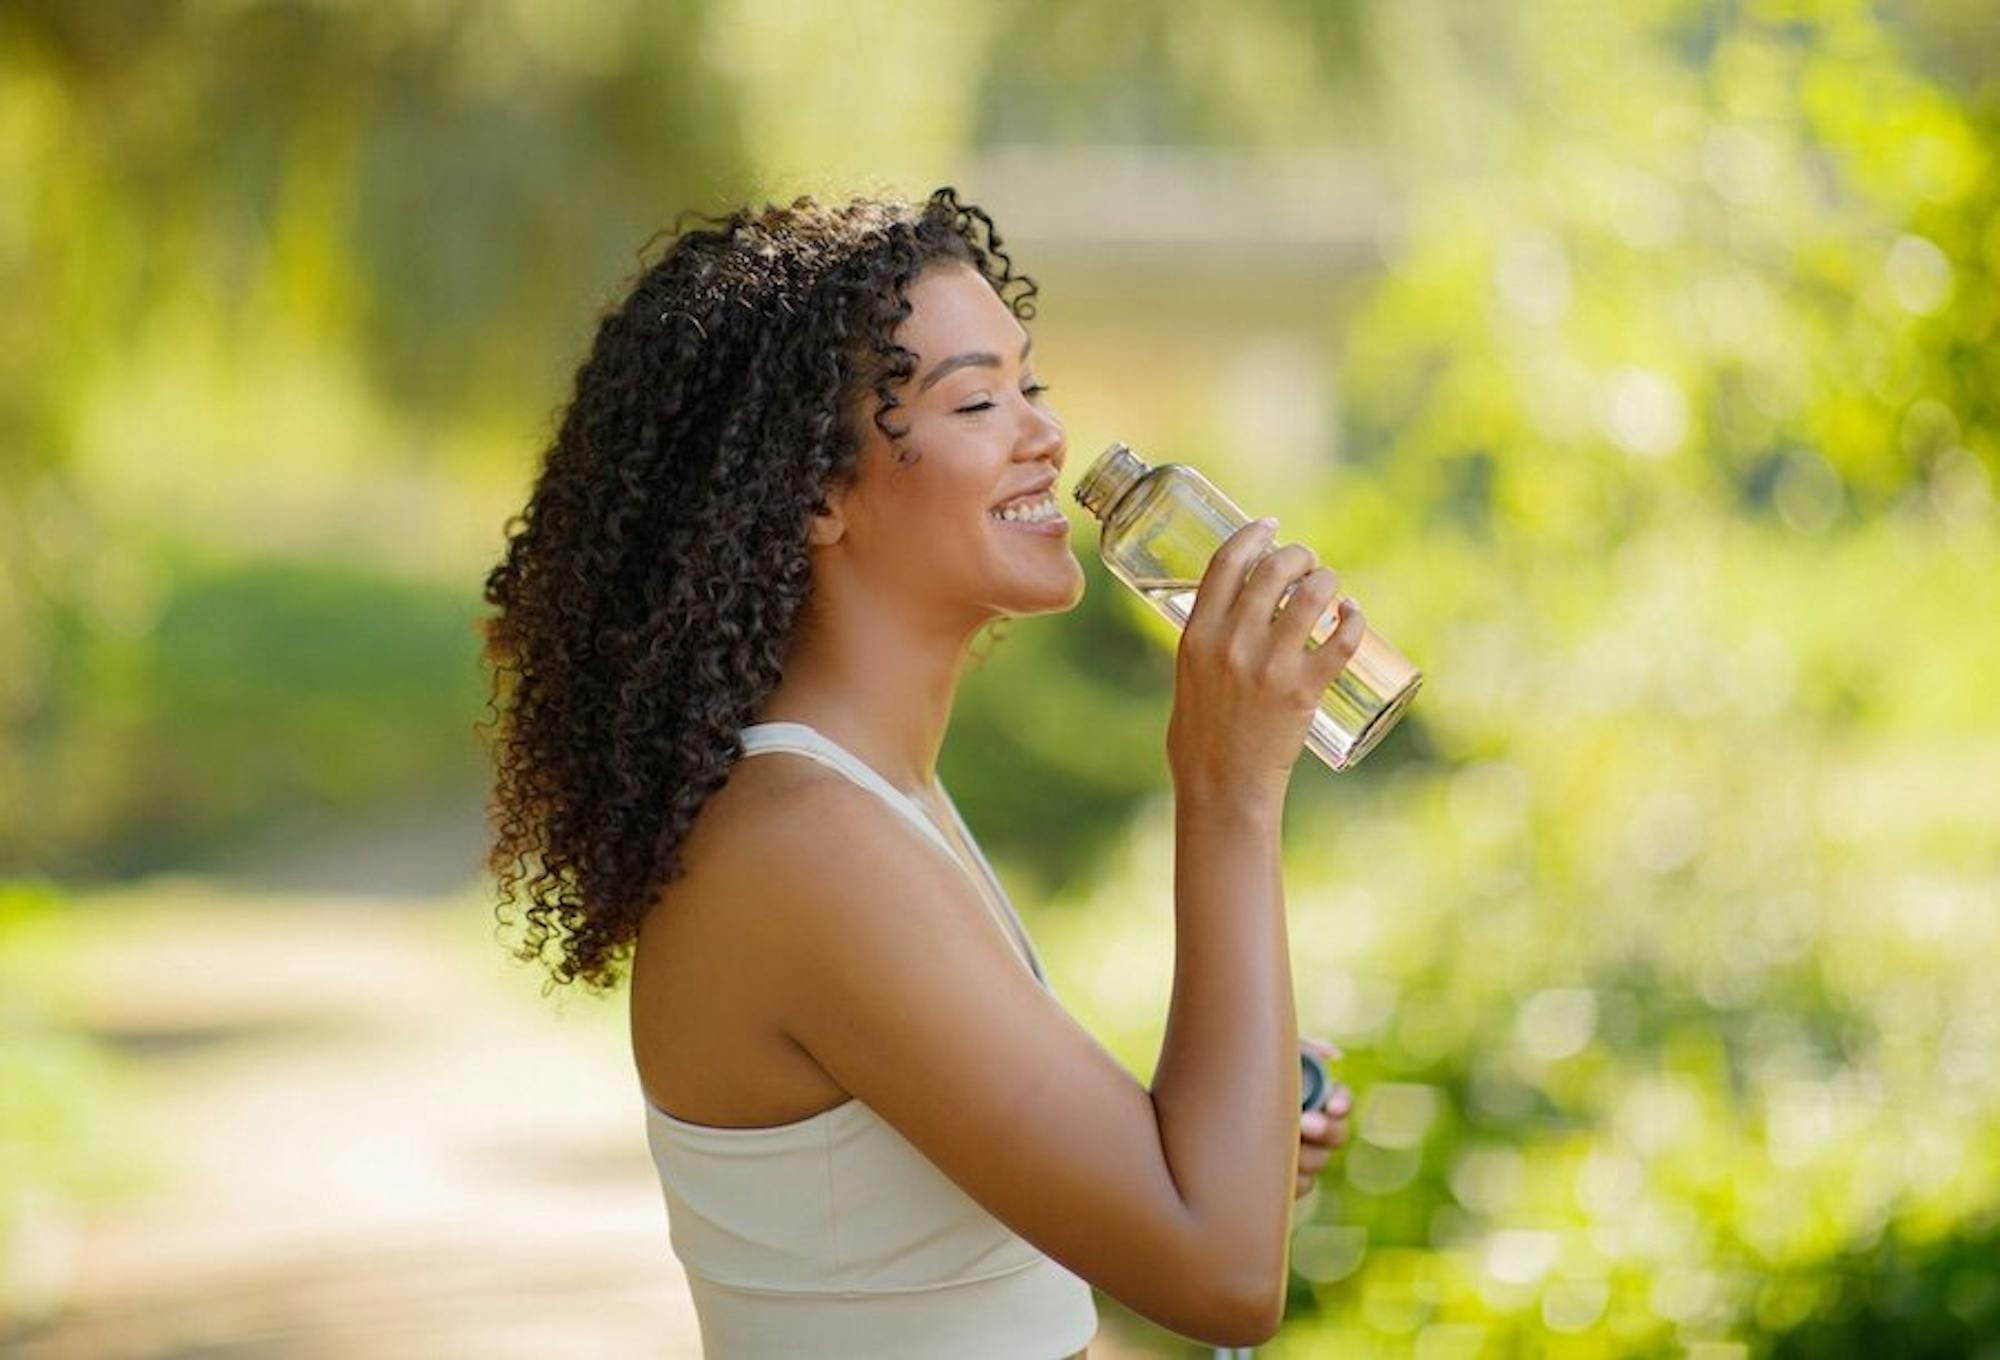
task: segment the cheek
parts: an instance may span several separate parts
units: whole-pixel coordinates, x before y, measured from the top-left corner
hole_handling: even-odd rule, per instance
[[[992,550],[991,536],[983,502],[979,497],[942,493],[908,497],[876,527],[881,550],[902,569],[915,573],[930,573],[946,579],[978,571]]]
[[[998,490],[1005,469],[991,469],[970,450],[934,440],[928,443],[921,462],[905,468],[879,488],[883,494],[872,504],[869,527],[876,554],[913,585],[925,575],[957,585],[990,573],[1007,545],[996,538],[1003,528],[989,519],[987,511]]]

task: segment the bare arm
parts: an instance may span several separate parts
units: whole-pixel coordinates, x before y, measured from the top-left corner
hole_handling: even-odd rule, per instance
[[[1221,547],[1208,567],[1182,637],[1167,750],[1176,785],[1176,966],[1171,1009],[1152,1089],[1164,1146],[1180,1194],[1223,1252],[1224,1286],[1263,1337],[1275,1332],[1282,1316],[1299,1128],[1298,1033],[1284,908],[1279,833],[1285,791],[1318,699],[1357,647],[1363,626],[1358,609],[1350,610],[1324,648],[1309,650],[1310,629],[1337,590],[1337,577],[1300,544],[1267,551],[1262,526],[1247,526]]]
[[[1279,863],[1279,806],[1184,795],[1176,798],[1176,959],[1170,1011],[1151,1091],[1165,1153],[1178,1192],[1221,1258],[1214,1266],[1224,1287],[1251,1318],[1268,1316],[1272,1331],[1282,1310],[1299,1113],[1298,1039]]]

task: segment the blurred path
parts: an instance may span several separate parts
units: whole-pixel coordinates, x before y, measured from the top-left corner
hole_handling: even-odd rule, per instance
[[[80,1025],[124,1049],[136,1074],[137,1111],[129,1129],[158,1178],[151,1192],[85,1222],[67,1247],[70,1307],[4,1348],[19,1357],[201,1356],[205,1357],[696,1356],[698,1335],[645,1146],[628,1058],[606,1007],[572,1003],[567,1017],[537,1002],[531,975],[506,972],[497,945],[483,975],[480,926],[459,914],[366,901],[229,901],[192,889],[170,890],[89,916]]]
[[[45,1234],[39,1267],[67,1303],[27,1331],[0,1337],[0,1350],[21,1360],[169,1357],[379,1360],[449,1357],[697,1357],[698,1333],[650,1161],[623,1029],[624,1001],[540,1003],[533,974],[508,966],[481,913],[363,899],[232,899],[198,885],[166,885],[83,915],[83,987],[74,1021],[129,1055],[137,1101],[128,1136],[155,1170],[152,1190],[81,1223],[66,1243]],[[1111,1335],[1108,1310],[1092,1360],[1139,1356]]]

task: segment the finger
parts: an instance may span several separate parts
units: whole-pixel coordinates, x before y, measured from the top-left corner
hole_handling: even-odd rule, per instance
[[[1327,1040],[1302,1036],[1300,1042],[1319,1056],[1326,1059],[1337,1060],[1344,1056],[1343,1052],[1335,1045]]]
[[[1320,1111],[1316,1110],[1302,1114],[1300,1122],[1301,1136],[1309,1140],[1324,1140],[1331,1125],[1330,1117]]]
[[[1332,635],[1312,653],[1320,665],[1324,682],[1330,685],[1352,658],[1359,647],[1366,629],[1366,619],[1358,603],[1350,597],[1343,596],[1339,601],[1340,623]]]
[[[1251,567],[1241,587],[1235,610],[1236,616],[1262,631],[1267,631],[1278,608],[1278,600],[1283,591],[1319,565],[1312,549],[1304,544],[1290,543],[1277,548]]]
[[[1237,529],[1216,551],[1205,568],[1183,632],[1205,630],[1216,626],[1234,603],[1245,575],[1276,531],[1276,520],[1267,518],[1253,521]]]
[[[1316,1178],[1312,1177],[1301,1176],[1296,1180],[1295,1191],[1295,1199],[1302,1199],[1310,1193]]]
[[[1334,1083],[1319,1108],[1336,1117],[1346,1116],[1352,1109],[1352,1093],[1344,1084]]]
[[[1275,647],[1293,651],[1304,650],[1317,633],[1334,631],[1336,622],[1329,607],[1338,597],[1338,573],[1329,567],[1318,565],[1302,578],[1283,605],[1273,626]]]

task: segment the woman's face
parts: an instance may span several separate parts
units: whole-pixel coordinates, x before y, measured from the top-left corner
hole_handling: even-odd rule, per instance
[[[895,332],[895,340],[918,355],[914,375],[893,389],[902,404],[889,413],[887,424],[907,431],[899,441],[903,462],[872,419],[879,403],[872,390],[864,393],[860,421],[863,438],[855,483],[840,500],[844,546],[854,565],[883,587],[951,619],[1059,611],[1073,606],[1083,595],[1084,574],[1070,547],[1068,517],[1058,509],[1052,520],[1007,522],[995,513],[1004,503],[1047,508],[1066,455],[1064,426],[1039,390],[1025,328],[973,267],[953,262],[929,267],[906,290],[912,311]]]

